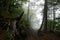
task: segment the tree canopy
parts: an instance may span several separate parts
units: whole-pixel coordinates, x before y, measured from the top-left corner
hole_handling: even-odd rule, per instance
[[[19,16],[23,10],[22,5],[22,3],[28,1],[26,0],[0,0],[0,15],[6,18],[14,18],[19,17]]]

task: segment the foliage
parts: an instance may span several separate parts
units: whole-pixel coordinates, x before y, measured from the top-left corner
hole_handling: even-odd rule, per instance
[[[2,17],[12,19],[19,17],[21,13],[22,12],[23,12],[22,4],[28,0],[0,0],[0,16],[4,16]],[[5,33],[7,33],[6,36],[6,40],[12,40],[13,36],[13,31],[12,33],[13,29],[12,31],[10,30],[9,30]],[[19,2],[20,1],[22,2]],[[3,18],[3,20],[4,20],[4,19]],[[2,20],[2,22],[3,22],[3,21]]]
[[[57,24],[57,22],[53,20],[48,20],[48,24],[47,24],[49,32],[50,31],[54,31],[55,26],[54,28],[53,26]]]
[[[21,0],[19,1],[25,2],[28,0]]]
[[[60,4],[60,0],[48,0],[49,3],[55,5]]]
[[[7,32],[6,30],[6,39],[4,40],[12,40],[13,38],[13,36],[12,33],[13,35],[12,31],[8,30]]]
[[[20,20],[19,25],[21,32],[22,33],[27,32],[25,31],[29,30],[29,24],[24,16],[22,16],[24,17]]]
[[[3,1],[5,0],[0,0],[0,5],[1,3],[0,8],[0,15],[5,17],[6,18],[14,18],[19,17],[20,14],[23,10],[22,6],[22,2],[26,2],[28,0],[7,0]],[[17,2],[22,1],[19,3]]]
[[[51,31],[60,32],[60,23],[59,25],[60,22],[57,22],[53,20],[48,20],[48,25],[47,23],[48,27],[48,31]],[[53,28],[53,26],[54,26],[54,27]]]
[[[60,32],[60,20],[56,20],[58,21],[56,25],[56,31],[59,32]]]

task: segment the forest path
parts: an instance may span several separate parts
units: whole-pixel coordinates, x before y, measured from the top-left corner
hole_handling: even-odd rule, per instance
[[[28,35],[25,39],[26,40],[60,40],[60,37],[58,37],[60,34],[58,36],[57,33],[51,32],[41,32],[37,34],[35,33],[30,32],[32,33]],[[6,31],[2,30],[0,30],[0,40],[4,40],[6,36]]]
[[[25,40],[60,40],[60,36],[59,38],[56,33],[50,32],[40,32],[38,35],[34,34],[29,36],[29,34]]]

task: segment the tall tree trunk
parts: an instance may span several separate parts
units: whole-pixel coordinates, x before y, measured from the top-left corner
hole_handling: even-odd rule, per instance
[[[40,29],[39,28],[38,33],[40,33],[40,31],[47,31],[47,8],[48,10],[47,0],[45,0],[44,10],[43,15],[43,19]]]
[[[47,31],[47,8],[48,10],[47,0],[45,0],[44,10],[43,15],[43,19],[41,27],[39,30],[40,31]]]
[[[11,20],[10,23],[11,27],[10,25],[10,30],[11,30],[13,34],[12,33],[13,39],[14,40],[15,33],[16,29],[16,20]]]
[[[44,11],[44,16],[43,14],[44,18],[43,16],[44,24],[44,31],[47,31],[47,11],[48,5],[47,4],[47,0],[45,0]]]
[[[53,21],[54,19],[53,27],[53,31],[57,30],[56,29],[55,24],[55,5],[53,8]]]

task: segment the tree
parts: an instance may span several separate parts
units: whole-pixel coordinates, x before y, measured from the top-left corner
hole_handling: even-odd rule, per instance
[[[47,8],[48,8],[47,4],[47,0],[45,0],[44,10],[43,15],[43,19],[42,24],[40,30],[43,31],[47,31]]]
[[[7,31],[10,30],[13,32],[12,35],[14,35],[15,31],[16,31],[16,28],[17,26],[16,26],[16,23],[18,23],[18,21],[20,20],[24,13],[23,8],[22,8],[22,3],[27,1],[27,0],[0,0],[0,3],[1,5],[0,5],[0,21],[1,21],[1,19],[7,21],[7,22],[4,22],[10,25],[10,27],[7,27]],[[8,29],[11,28],[11,29]],[[3,21],[2,21],[3,22]],[[8,22],[8,23],[7,22]],[[9,39],[10,40],[10,39]]]

